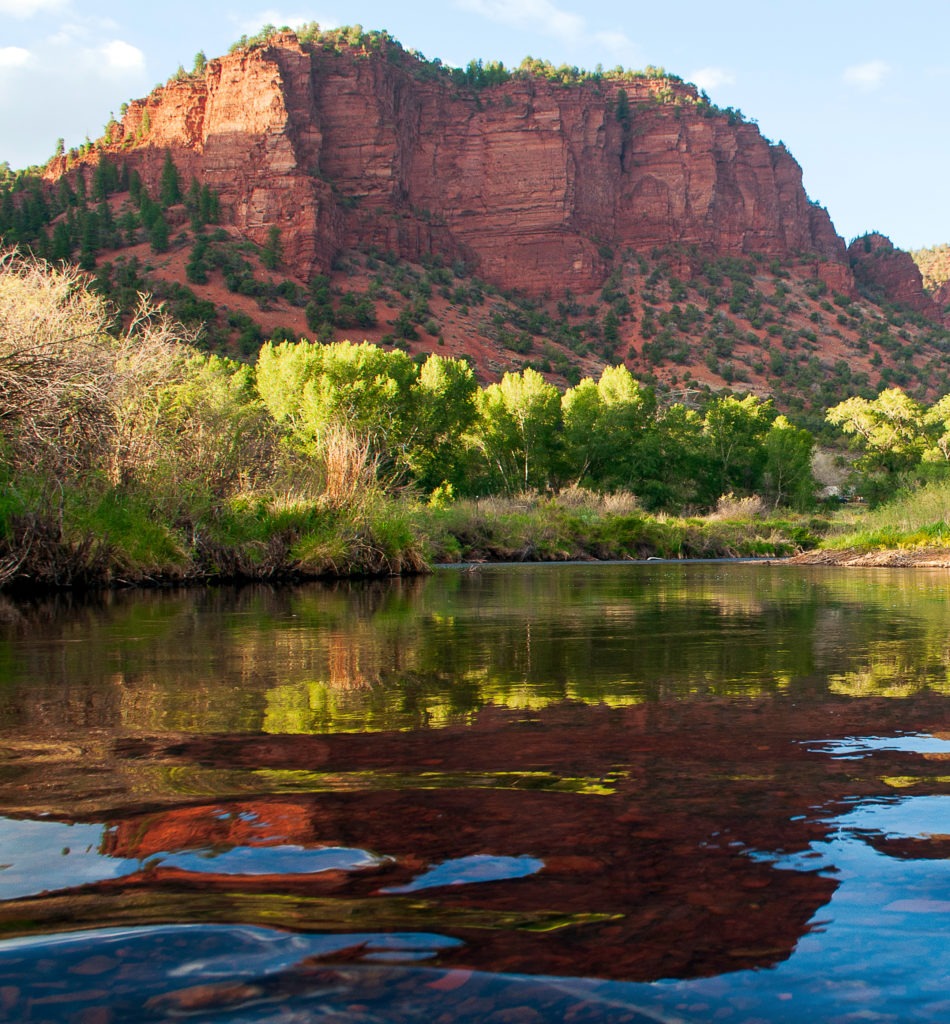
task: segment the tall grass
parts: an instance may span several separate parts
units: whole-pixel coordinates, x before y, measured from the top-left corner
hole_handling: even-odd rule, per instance
[[[515,497],[461,501],[445,508],[429,510],[426,523],[428,549],[433,561],[536,561],[632,559],[648,558],[781,557],[815,545],[824,522],[797,517],[764,516],[759,504],[738,503],[730,515],[727,507],[708,517],[676,517],[644,513],[631,495],[601,495],[574,489],[556,497],[528,493]]]
[[[932,482],[872,509],[849,507],[839,514],[822,546],[836,550],[843,549],[875,550],[890,548],[913,548],[950,547],[950,479]]]

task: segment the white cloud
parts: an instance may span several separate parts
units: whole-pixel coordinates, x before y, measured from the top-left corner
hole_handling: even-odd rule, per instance
[[[696,70],[687,76],[689,81],[693,82],[699,89],[708,92],[722,86],[734,84],[736,80],[735,74],[729,70],[719,67],[707,67]]]
[[[24,20],[42,12],[53,12],[65,9],[68,4],[68,0],[0,0],[0,14]]]
[[[47,44],[51,46],[88,47],[97,41],[117,31],[119,27],[113,20],[104,18],[83,18],[83,19],[64,22],[59,25],[56,32],[46,37]]]
[[[559,7],[551,0],[454,0],[455,7],[481,16],[494,22],[547,35],[572,45],[592,46],[617,58],[636,59],[636,46],[626,33],[619,29],[591,30],[585,17]]]
[[[848,84],[864,91],[871,91],[881,87],[885,78],[892,72],[890,67],[884,60],[874,60],[861,64],[848,67],[842,74],[843,80]]]
[[[32,55],[29,50],[16,46],[0,47],[0,69],[18,68],[26,66],[32,61]]]
[[[493,21],[512,26],[529,28],[569,41],[576,41],[586,34],[586,23],[583,17],[558,8],[548,0],[456,0],[457,7],[483,16]]]
[[[597,45],[615,54],[624,54],[633,51],[636,44],[621,30],[595,32],[592,37]]]
[[[140,49],[122,40],[112,40],[92,52],[93,57],[99,62],[104,74],[124,76],[128,74],[134,74],[145,73],[145,55]]]

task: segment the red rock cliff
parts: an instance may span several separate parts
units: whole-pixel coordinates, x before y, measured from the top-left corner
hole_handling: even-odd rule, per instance
[[[326,268],[341,248],[377,245],[412,260],[429,251],[466,259],[480,275],[502,286],[534,292],[587,291],[603,282],[609,252],[681,243],[723,255],[758,253],[781,258],[806,252],[818,257],[835,288],[852,287],[846,251],[826,212],[808,202],[799,167],[783,146],[769,144],[754,126],[698,103],[693,88],[665,79],[587,82],[567,86],[541,78],[519,78],[476,92],[460,89],[445,76],[420,76],[411,58],[393,62],[381,53],[303,47],[292,34],[272,38],[269,44],[210,61],[204,77],[171,84],[132,104],[108,152],[126,158],[154,188],[167,148],[187,181],[193,174],[219,191],[227,217],[254,240],[263,243],[271,224],[281,228],[284,256],[303,277]]]
[[[944,319],[942,308],[937,301],[925,292],[921,272],[910,253],[896,248],[887,237],[878,233],[871,233],[853,241],[848,250],[856,281],[874,300],[905,306],[936,321]]]

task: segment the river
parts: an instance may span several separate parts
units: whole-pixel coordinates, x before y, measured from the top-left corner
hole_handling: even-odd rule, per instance
[[[950,1020],[950,575],[938,570],[842,570],[779,565],[655,563],[452,568],[421,578],[287,588],[245,587],[60,596],[3,605],[0,629],[0,1020],[89,1024],[162,1021],[533,1024],[537,1022],[933,1022]]]

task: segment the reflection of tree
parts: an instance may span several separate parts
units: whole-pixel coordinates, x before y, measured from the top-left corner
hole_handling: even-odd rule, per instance
[[[935,678],[931,673],[931,665],[911,660],[910,652],[885,653],[886,643],[871,646],[868,663],[862,667],[842,674],[832,675],[829,679],[829,689],[832,693],[853,697],[879,697],[902,698],[929,690],[935,692],[950,693],[946,666],[942,666],[941,678]]]
[[[567,700],[623,706],[638,702],[712,695],[751,698],[803,689],[813,698],[828,692],[851,695],[947,690],[948,663],[944,584],[935,575],[791,570],[782,567],[660,566],[482,568],[474,572],[446,571],[425,579],[274,590],[263,588],[104,596],[87,604],[72,601],[23,610],[23,624],[7,626],[0,652],[0,679],[6,684],[5,722],[71,729],[110,728],[148,732],[320,731],[425,727],[460,721],[488,704],[534,710]]]

